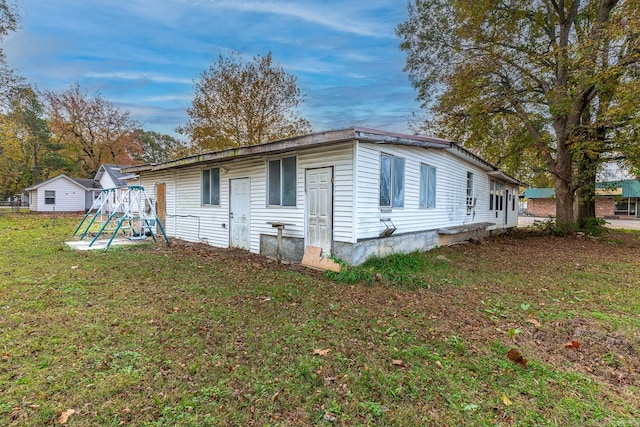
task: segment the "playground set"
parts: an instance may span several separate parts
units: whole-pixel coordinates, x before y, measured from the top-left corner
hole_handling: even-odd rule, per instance
[[[155,205],[149,197],[142,186],[129,186],[103,189],[74,232],[73,236],[79,236],[79,241],[88,237],[92,238],[87,248],[92,248],[96,242],[104,242],[104,238],[100,240],[100,236],[109,236],[104,250],[107,251],[120,232],[122,237],[130,241],[144,240],[151,236],[155,243],[157,234],[162,234],[168,247],[170,243],[162,223],[157,216]]]

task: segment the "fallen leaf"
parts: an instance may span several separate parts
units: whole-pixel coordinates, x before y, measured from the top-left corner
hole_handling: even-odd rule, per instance
[[[1,360],[4,361],[8,361],[10,357],[10,354],[7,352],[3,352],[1,356]]]
[[[330,349],[314,349],[313,354],[313,355],[326,356],[330,351]]]
[[[575,341],[571,340],[573,341],[568,341],[565,345],[566,348],[571,348],[578,349],[581,345],[581,343],[576,341]]]
[[[511,400],[505,395],[507,394],[502,394],[502,400],[506,407],[507,406],[511,406],[513,404]]]
[[[10,415],[10,419],[14,421],[18,420],[20,417],[21,406],[15,405],[13,408],[13,410]]]
[[[61,414],[58,420],[59,423],[63,425],[66,424],[70,416],[74,414],[76,411],[73,409],[68,409]]]
[[[517,349],[513,348],[509,350],[507,354],[507,358],[515,363],[519,364],[524,368],[528,367],[527,366],[528,361],[521,355]]]
[[[329,422],[335,422],[337,419],[337,417],[333,414],[329,412],[328,412],[324,414],[323,419],[324,421]]]
[[[403,361],[401,360],[392,360],[391,364],[395,366],[405,367],[403,366],[405,366]]]
[[[440,368],[443,368],[443,365],[442,364],[439,360],[434,363]]]
[[[525,321],[533,325],[537,328],[539,328],[541,327],[541,323],[536,319],[532,317],[528,318]]]

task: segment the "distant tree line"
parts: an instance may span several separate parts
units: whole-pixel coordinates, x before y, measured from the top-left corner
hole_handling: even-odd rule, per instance
[[[274,64],[271,53],[245,62],[239,52],[232,52],[226,57],[222,56],[202,73],[194,88],[194,101],[187,111],[189,118],[187,124],[176,130],[189,138],[189,144],[168,135],[146,130],[124,110],[117,107],[98,92],[90,93],[75,82],[68,89],[58,93],[50,91],[39,92],[8,66],[0,46],[0,198],[19,195],[23,189],[62,173],[74,177],[91,178],[103,162],[127,165],[142,163],[158,163],[197,152],[239,147],[243,145],[253,145],[307,133],[312,129],[309,122],[301,117],[297,108],[303,97],[297,85],[296,77],[286,73],[281,66]],[[14,7],[5,0],[0,0],[0,42],[9,33],[18,29],[19,17]]]

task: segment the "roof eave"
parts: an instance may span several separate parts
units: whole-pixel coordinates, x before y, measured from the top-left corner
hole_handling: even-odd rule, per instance
[[[508,175],[502,171],[500,170],[494,170],[496,171],[492,171],[488,172],[488,175],[495,178],[501,179],[501,180],[509,183],[512,184],[520,186],[524,186],[525,184],[519,180]]]

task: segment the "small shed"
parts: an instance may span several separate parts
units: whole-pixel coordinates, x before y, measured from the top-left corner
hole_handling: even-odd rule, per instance
[[[29,196],[29,208],[31,211],[44,212],[74,212],[85,211],[91,207],[94,199],[100,191],[100,187],[98,183],[90,179],[72,178],[62,174],[55,177],[37,184],[25,190]]]

